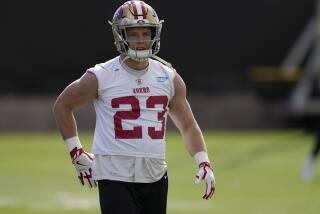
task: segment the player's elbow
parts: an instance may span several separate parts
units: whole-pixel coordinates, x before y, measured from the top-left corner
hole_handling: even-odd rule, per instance
[[[73,111],[68,109],[70,108],[68,108],[66,103],[65,103],[61,97],[60,95],[56,100],[52,108],[52,110],[53,114],[56,119],[60,117],[58,116],[62,114],[62,112],[69,111]]]
[[[57,118],[57,117],[59,113],[60,108],[61,110],[61,100],[58,98],[60,97],[58,97],[53,105],[52,110],[52,112],[55,118]]]

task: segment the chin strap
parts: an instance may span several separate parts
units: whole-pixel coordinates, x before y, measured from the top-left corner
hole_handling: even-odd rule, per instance
[[[121,64],[121,66],[122,66],[124,62],[130,58],[128,55],[123,58],[125,59],[120,60]]]

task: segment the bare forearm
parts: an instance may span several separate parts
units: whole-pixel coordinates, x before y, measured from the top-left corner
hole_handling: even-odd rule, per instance
[[[204,138],[200,129],[196,122],[180,130],[184,143],[187,149],[191,156],[192,156],[198,152],[203,151],[207,151],[206,146],[204,140]]]
[[[67,107],[60,103],[56,103],[54,107],[54,113],[57,125],[61,134],[64,140],[65,139],[78,135],[77,134],[77,128],[76,123],[72,110],[67,108]]]

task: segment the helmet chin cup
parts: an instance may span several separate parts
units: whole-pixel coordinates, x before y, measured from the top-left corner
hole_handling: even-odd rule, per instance
[[[129,48],[127,52],[127,56],[131,59],[138,62],[143,62],[148,60],[152,55],[152,51],[151,49],[145,50],[134,50],[130,48]]]

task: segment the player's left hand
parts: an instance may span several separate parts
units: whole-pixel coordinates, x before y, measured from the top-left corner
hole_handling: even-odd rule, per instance
[[[211,167],[209,162],[203,162],[199,164],[199,170],[197,174],[196,173],[195,183],[198,184],[199,184],[201,180],[204,180],[206,184],[206,188],[205,193],[202,198],[207,200],[211,198],[215,191],[215,180],[212,168]]]

